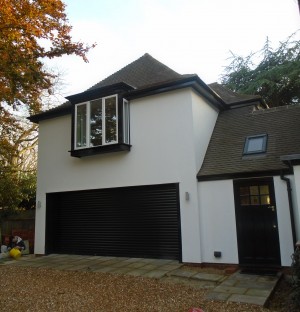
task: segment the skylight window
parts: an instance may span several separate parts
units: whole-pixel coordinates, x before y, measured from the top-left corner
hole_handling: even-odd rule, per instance
[[[245,141],[244,149],[243,154],[246,155],[257,154],[266,152],[267,144],[267,134],[261,134],[263,135],[249,136],[247,137]]]

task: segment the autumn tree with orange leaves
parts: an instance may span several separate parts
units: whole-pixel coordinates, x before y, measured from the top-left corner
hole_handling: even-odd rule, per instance
[[[73,42],[70,32],[72,28],[69,23],[65,11],[65,4],[60,0],[0,0],[0,213],[5,208],[15,208],[33,184],[35,170],[35,151],[37,142],[36,127],[26,122],[21,117],[14,114],[14,110],[24,110],[32,114],[39,112],[42,108],[42,97],[46,92],[52,94],[57,77],[43,66],[43,60],[68,55],[77,55],[87,62],[86,54],[94,45],[86,45],[81,42]],[[26,191],[20,191],[25,180]]]
[[[43,64],[43,58],[51,58],[74,54],[80,56],[87,63],[86,54],[93,46],[87,46],[80,42],[73,42],[70,33],[72,28],[69,24],[65,11],[65,4],[60,0],[0,0],[0,102],[5,102],[12,106],[17,105],[27,105],[31,111],[36,111],[40,109],[40,97],[43,91],[47,90],[51,91],[53,84],[53,74],[44,69]]]

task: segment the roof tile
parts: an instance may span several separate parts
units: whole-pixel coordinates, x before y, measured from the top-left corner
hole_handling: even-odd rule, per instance
[[[251,106],[226,110],[220,113],[213,133],[201,168],[198,174],[199,180],[209,177],[224,175],[232,175],[240,173],[260,172],[287,169],[287,167],[280,159],[281,155],[300,154],[300,105],[290,105],[270,109],[258,110]],[[243,156],[243,151],[245,140],[247,136],[263,134],[268,134],[267,153],[262,154]]]

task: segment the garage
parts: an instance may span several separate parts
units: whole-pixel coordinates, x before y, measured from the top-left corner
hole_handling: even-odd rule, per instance
[[[181,260],[181,242],[179,196],[179,183],[165,184],[114,188],[52,193],[48,193],[46,199],[46,253],[51,253],[129,257],[172,259]]]

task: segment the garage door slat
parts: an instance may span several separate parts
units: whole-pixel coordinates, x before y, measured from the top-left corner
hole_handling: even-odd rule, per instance
[[[155,185],[115,188],[72,192],[52,193],[47,194],[46,231],[46,252],[51,253],[60,253],[138,257],[160,258],[181,260],[180,225],[179,198],[179,184],[162,184]]]

